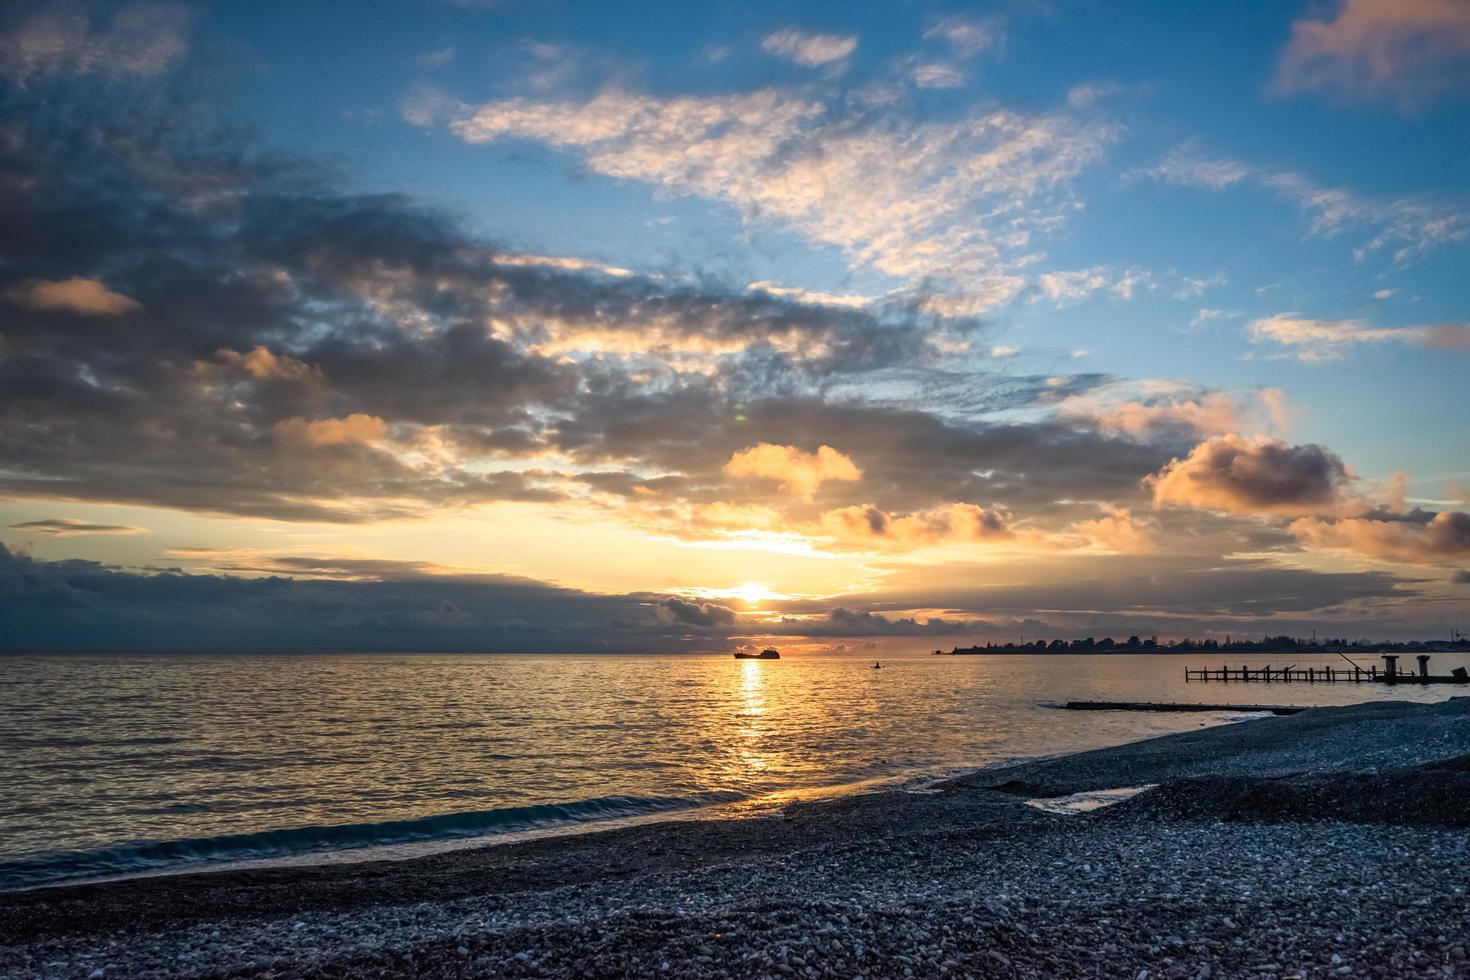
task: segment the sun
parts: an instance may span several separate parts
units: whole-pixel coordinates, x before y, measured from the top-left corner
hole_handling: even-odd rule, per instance
[[[752,606],[758,605],[761,601],[776,598],[778,594],[771,591],[763,584],[754,582],[748,582],[730,590],[730,594]]]

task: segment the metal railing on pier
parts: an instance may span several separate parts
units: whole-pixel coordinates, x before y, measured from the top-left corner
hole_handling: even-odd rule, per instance
[[[1464,667],[1455,668],[1449,675],[1430,675],[1428,665],[1430,656],[1417,655],[1417,672],[1400,671],[1397,665],[1398,655],[1385,654],[1381,657],[1385,666],[1381,669],[1376,665],[1365,667],[1345,657],[1346,665],[1320,665],[1302,666],[1295,663],[1284,666],[1243,664],[1234,666],[1224,664],[1219,667],[1185,668],[1186,682],[1261,683],[1367,683],[1412,684],[1470,683],[1470,675]]]

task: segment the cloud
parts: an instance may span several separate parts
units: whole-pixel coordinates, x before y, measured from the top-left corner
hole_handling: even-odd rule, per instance
[[[1119,271],[1103,266],[1097,266],[1086,269],[1059,271],[1041,274],[1037,279],[1037,286],[1040,292],[1061,306],[1071,305],[1084,301],[1099,292],[1106,292],[1118,298],[1126,300],[1132,298],[1135,290],[1141,284],[1147,284],[1153,279],[1147,271],[1134,269]]]
[[[24,522],[10,525],[11,529],[53,537],[102,536],[133,535],[148,533],[146,529],[130,526],[91,523],[74,519],[57,518]]]
[[[824,444],[814,454],[795,447],[763,443],[739,451],[730,457],[724,468],[727,474],[739,478],[753,477],[777,480],[785,492],[809,501],[820,485],[827,480],[856,481],[862,479],[862,472],[849,457]]]
[[[695,628],[733,627],[736,621],[736,614],[733,609],[719,604],[688,601],[672,596],[661,603],[660,608],[666,612],[674,623]]]
[[[916,87],[928,89],[950,89],[962,87],[966,82],[966,77],[963,71],[953,65],[937,62],[925,62],[914,65],[913,78]]]
[[[790,299],[800,303],[859,309],[876,305],[878,301],[874,297],[848,294],[840,294],[783,286],[767,281],[756,281],[748,284],[747,289],[783,299]]]
[[[938,21],[924,32],[924,40],[938,40],[946,43],[958,54],[968,57],[972,57],[988,51],[1001,49],[1005,40],[1005,35],[999,20],[969,17],[962,15],[954,15]]]
[[[738,625],[723,607],[651,594],[600,595],[507,575],[424,572],[409,562],[298,561],[311,578],[124,571],[86,560],[41,561],[0,546],[0,607],[6,611],[0,647],[7,650],[63,649],[246,652],[440,651],[445,652],[633,652],[725,649],[725,635]],[[351,575],[347,578],[323,577],[323,572]]]
[[[1438,248],[1470,240],[1470,210],[1460,201],[1418,197],[1379,199],[1365,197],[1345,188],[1321,187],[1300,174],[1288,172],[1262,173],[1261,183],[1296,204],[1309,217],[1311,234],[1326,238],[1334,237],[1350,227],[1369,228],[1374,237],[1354,249],[1354,258],[1362,260],[1372,253],[1391,246],[1393,262],[1401,264]]]
[[[731,454],[760,443],[786,443],[779,407],[816,400],[830,385],[900,366],[917,378],[966,353],[979,321],[933,318],[908,303],[790,292],[767,284],[753,291],[637,274],[595,259],[519,253],[468,234],[456,221],[401,196],[353,193],[303,161],[281,164],[260,148],[174,121],[162,127],[106,101],[17,95],[18,136],[0,143],[0,165],[18,179],[0,207],[0,296],[10,298],[0,326],[0,495],[128,503],[293,520],[361,521],[418,516],[495,502],[547,502],[595,492],[576,471],[637,469],[663,495],[675,480],[698,489],[690,507],[712,502]],[[147,302],[125,314],[74,316],[56,330],[58,291],[74,307],[120,310],[131,301],[67,283],[77,269],[108,269],[106,281]],[[839,411],[822,427],[849,437]],[[813,428],[809,446],[838,445]]]
[[[1011,541],[1017,536],[1010,526],[1010,514],[974,505],[957,503],[913,513],[892,515],[873,505],[859,505],[828,511],[821,516],[822,525],[843,540],[865,545],[893,545],[913,547],[950,543]]]
[[[1293,23],[1291,39],[1279,57],[1275,83],[1282,92],[1319,92],[1350,99],[1389,98],[1404,110],[1413,110],[1445,93],[1470,87],[1470,9],[1460,0],[1338,0],[1334,15],[1323,19],[1306,18]]]
[[[387,426],[381,418],[359,413],[355,413],[344,418],[332,418],[313,420],[298,418],[283,419],[275,424],[274,430],[279,438],[301,442],[313,447],[336,446],[357,443],[370,443],[383,439],[387,434]]]
[[[1212,288],[1226,285],[1227,279],[1224,272],[1219,272],[1212,276],[1204,277],[1184,277],[1181,285],[1173,294],[1176,299],[1185,300],[1199,297]]]
[[[1067,93],[1067,104],[1075,110],[1085,110],[1104,100],[1129,91],[1130,87],[1114,81],[1098,81],[1096,82],[1080,83],[1071,87]]]
[[[1216,190],[1221,190],[1239,184],[1255,172],[1245,164],[1226,158],[1212,158],[1202,155],[1194,144],[1186,143],[1174,148],[1155,166],[1137,171],[1142,175],[1152,177],[1165,183]]]
[[[906,282],[935,312],[974,314],[1012,297],[1025,285],[1022,270],[1038,258],[1033,236],[1050,231],[1068,214],[1070,181],[1100,157],[1116,130],[1066,115],[1028,115],[1002,110],[981,111],[953,121],[916,121],[908,116],[872,112],[804,90],[768,89],[737,95],[659,97],[609,87],[586,101],[499,100],[463,110],[449,125],[466,142],[478,144],[508,139],[530,140],[578,154],[590,170],[609,177],[644,182],[664,192],[696,195],[732,205],[750,222],[796,232],[815,243],[841,248],[852,264]]]
[[[444,47],[425,52],[412,59],[415,65],[422,68],[435,68],[444,67],[454,62],[456,54],[456,49],[452,44]]]
[[[1416,510],[1403,515],[1380,514],[1335,520],[1314,518],[1301,518],[1291,523],[1289,530],[1308,547],[1345,550],[1369,557],[1412,563],[1446,563],[1470,559],[1470,514],[1459,512],[1430,513]]]
[[[160,74],[187,52],[190,11],[183,4],[134,2],[121,5],[106,26],[92,20],[82,3],[60,2],[44,6],[0,35],[0,73],[21,84],[38,77],[58,75],[101,75],[113,78],[141,78]]]
[[[1346,503],[1345,493],[1351,474],[1337,455],[1319,444],[1293,445],[1263,436],[1248,439],[1231,434],[1214,437],[1196,446],[1185,459],[1174,459],[1150,480],[1156,506],[1172,505],[1247,515],[1306,516],[1334,512]]]
[[[858,47],[858,37],[853,35],[815,34],[788,27],[768,34],[762,40],[761,48],[767,53],[803,66],[812,67],[826,65],[847,58]]]
[[[1207,157],[1192,141],[1173,148],[1157,165],[1131,172],[1168,183],[1216,191],[1250,182],[1292,203],[1308,218],[1310,235],[1331,239],[1351,229],[1365,231],[1372,237],[1354,248],[1353,257],[1360,262],[1379,250],[1392,249],[1392,261],[1400,265],[1436,249],[1470,240],[1470,207],[1460,200],[1420,195],[1391,198],[1369,198],[1343,187],[1323,187],[1301,173],[1260,168],[1233,159]]]
[[[55,281],[32,279],[19,281],[6,288],[3,296],[11,304],[35,311],[62,312],[83,315],[115,316],[140,310],[142,305],[131,298],[111,290],[99,280],[74,277]]]
[[[1431,348],[1436,348],[1460,350],[1470,350],[1470,324],[1443,324],[1422,328],[1425,332],[1424,343]]]
[[[1258,408],[1281,396],[1274,388],[1264,403],[1259,394],[1246,400],[1222,391],[1202,391],[1181,383],[1158,382],[1154,383],[1122,383],[1065,399],[1058,404],[1058,412],[1064,417],[1092,423],[1102,430],[1142,439],[1165,437],[1211,436],[1239,432],[1249,424],[1260,427],[1271,422],[1270,412],[1263,419]]]
[[[972,634],[985,624],[955,621],[934,617],[921,621],[916,617],[892,617],[869,611],[840,607],[832,610],[823,618],[784,618],[774,628],[764,627],[773,635],[794,635],[810,637],[928,636],[946,636]]]
[[[1217,308],[1201,308],[1191,320],[1189,327],[1198,328],[1213,321],[1230,318],[1237,318],[1243,314],[1236,311],[1230,311]]]
[[[217,365],[226,369],[239,371],[256,380],[276,380],[303,383],[319,382],[322,376],[317,368],[284,354],[276,354],[263,345],[258,345],[249,351],[243,352],[222,348],[216,354],[215,362],[210,363],[202,362],[197,366],[203,371],[208,372]]]
[[[1311,364],[1339,360],[1350,350],[1359,345],[1389,342],[1452,349],[1470,349],[1470,325],[1454,324],[1392,328],[1375,328],[1362,319],[1328,320],[1308,318],[1296,313],[1285,313],[1255,320],[1249,325],[1249,336],[1253,342],[1271,342],[1287,347],[1300,360]]]
[[[1094,545],[1112,552],[1125,553],[1147,552],[1154,548],[1155,543],[1152,531],[1143,521],[1135,517],[1129,509],[1106,505],[1102,515],[1096,518],[1077,522],[1073,529],[1088,538]]]

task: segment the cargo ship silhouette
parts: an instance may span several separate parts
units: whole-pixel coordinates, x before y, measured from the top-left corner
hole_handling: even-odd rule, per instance
[[[780,654],[775,648],[766,648],[758,654],[739,652],[734,653],[735,659],[760,659],[769,660],[780,659]]]

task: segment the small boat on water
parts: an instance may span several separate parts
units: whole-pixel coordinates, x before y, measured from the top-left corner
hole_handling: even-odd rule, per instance
[[[780,659],[780,654],[775,648],[766,648],[758,654],[742,652],[744,651],[734,653],[735,659],[756,659],[771,660]]]

